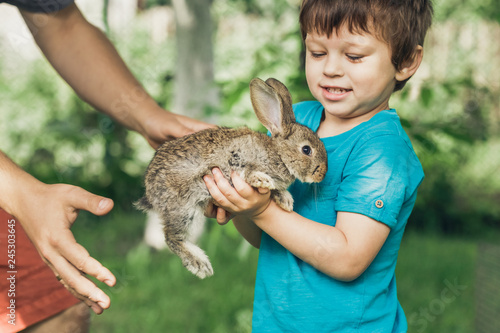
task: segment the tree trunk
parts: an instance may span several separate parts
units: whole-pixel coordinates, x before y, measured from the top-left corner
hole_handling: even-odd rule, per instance
[[[206,108],[216,108],[219,104],[219,95],[218,90],[214,83],[213,60],[213,24],[210,11],[212,0],[172,0],[176,21],[177,63],[172,111],[192,117],[199,118],[204,117]]]

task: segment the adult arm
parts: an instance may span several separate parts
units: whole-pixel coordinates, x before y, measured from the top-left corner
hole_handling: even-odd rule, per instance
[[[109,115],[128,128],[134,130],[143,135],[150,144],[155,148],[164,141],[182,136],[208,127],[211,125],[190,118],[165,111],[153,100],[131,73],[108,38],[97,28],[90,24],[83,16],[76,5],[73,4],[58,12],[54,13],[34,13],[21,10],[22,15],[34,37],[36,42],[48,60],[61,76],[75,91],[82,99],[101,111]]]
[[[87,22],[74,4],[56,13],[33,13],[21,10],[22,15],[41,50],[60,75],[67,81],[81,98],[98,109],[109,115],[128,128],[139,132],[155,148],[164,141],[191,133],[209,126],[208,124],[168,112],[159,107],[132,75],[112,45],[102,32]],[[15,165],[6,155],[0,152],[0,182],[2,186],[2,193],[0,197],[0,206],[17,218],[42,257],[70,292],[90,306],[97,314],[110,306],[110,298],[92,282],[80,273],[86,273],[111,286],[116,282],[115,278],[111,272],[90,256],[86,250],[76,242],[70,229],[81,209],[87,210],[97,215],[103,215],[109,212],[113,206],[112,200],[94,195],[78,187],[63,184],[49,185],[40,182]]]

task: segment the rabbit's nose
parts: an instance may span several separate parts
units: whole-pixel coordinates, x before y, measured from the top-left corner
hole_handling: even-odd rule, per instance
[[[323,164],[317,165],[312,174],[312,182],[321,182],[324,178],[326,174],[327,170],[327,166],[326,163],[321,163]]]

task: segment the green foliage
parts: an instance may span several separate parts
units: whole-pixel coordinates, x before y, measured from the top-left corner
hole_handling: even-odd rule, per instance
[[[419,196],[409,223],[409,228],[446,233],[477,234],[492,227],[499,228],[500,209],[498,205],[500,160],[494,152],[498,147],[498,119],[495,115],[499,111],[498,89],[483,80],[483,61],[472,54],[463,42],[455,42],[442,38],[439,46],[435,34],[429,40],[427,60],[422,67],[430,72],[426,78],[417,77],[409,81],[409,86],[399,94],[392,101],[402,116],[403,122],[423,165],[426,177],[419,190]],[[447,24],[440,27],[440,31],[451,38],[464,33],[459,25]],[[468,27],[471,31],[480,30],[477,23]],[[445,59],[441,57],[443,50],[449,55]],[[496,52],[486,49],[485,52]]]
[[[494,0],[448,0],[442,1],[434,0],[435,14],[435,20],[440,21],[454,19],[452,20],[464,21],[488,19],[489,20],[500,22],[500,9],[497,2]]]
[[[144,9],[153,8],[151,7],[160,6],[171,5],[172,0],[145,0],[144,2],[143,0],[143,5]]]
[[[264,130],[258,122],[251,108],[248,89],[248,84],[252,78],[259,77],[265,80],[270,77],[275,77],[288,84],[290,80],[300,74],[300,61],[297,50],[301,48],[301,40],[298,28],[297,15],[298,7],[284,0],[272,2],[262,1],[246,1],[236,0],[231,2],[221,1],[215,1],[212,10],[214,18],[219,24],[215,46],[215,57],[216,81],[220,88],[223,96],[221,110],[212,110],[208,116],[216,115],[220,123],[233,126],[246,125],[252,128]]]
[[[426,177],[419,191],[419,196],[409,224],[410,228],[448,233],[476,233],[486,226],[492,225],[500,215],[500,210],[498,206],[499,179],[494,170],[500,166],[500,160],[492,154],[485,159],[484,151],[490,151],[498,137],[491,131],[490,126],[486,120],[490,105],[484,102],[493,97],[490,92],[486,92],[466,82],[459,81],[452,84],[427,83],[422,89],[419,99],[409,103],[408,96],[403,94],[398,102],[404,105],[406,130],[411,137],[424,168]]]

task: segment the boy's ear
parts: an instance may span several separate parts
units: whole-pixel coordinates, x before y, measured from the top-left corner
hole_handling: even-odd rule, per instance
[[[423,55],[423,47],[420,45],[418,45],[413,55],[412,59],[405,63],[401,69],[396,73],[395,79],[398,81],[404,81],[408,79],[413,75],[414,75],[417,70],[419,67],[422,61]]]

